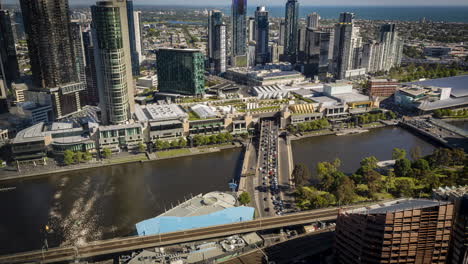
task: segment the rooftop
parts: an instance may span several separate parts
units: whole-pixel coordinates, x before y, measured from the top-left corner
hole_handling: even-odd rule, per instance
[[[204,195],[200,195],[196,196],[185,202],[175,207],[160,215],[161,216],[173,216],[182,217],[202,215],[211,213],[222,210],[228,208],[234,207],[236,202],[236,198],[230,194],[219,192],[211,192]]]
[[[348,211],[348,213],[369,214],[383,214],[403,211],[416,209],[420,209],[438,206],[448,204],[447,202],[443,202],[434,200],[420,199],[405,199],[377,205],[370,207],[365,207],[353,210]]]
[[[451,95],[455,97],[463,97],[468,96],[468,75],[461,75],[463,76],[458,76],[443,78],[427,80],[424,81],[412,82],[409,84],[417,84],[427,86],[445,87],[449,87],[453,89],[452,90]]]
[[[349,93],[337,94],[332,97],[334,97],[340,100],[340,101],[348,103],[357,102],[369,101],[370,100],[369,96],[360,94],[356,92],[352,92],[354,93]]]
[[[146,105],[135,105],[135,116],[138,121],[161,121],[173,119],[187,118],[188,116],[178,105],[174,104],[161,105],[155,104],[150,104]]]
[[[446,108],[460,106],[464,105],[468,105],[468,97],[461,97],[457,98],[450,98],[443,100],[438,100],[433,102],[427,101],[422,102],[417,108],[423,111],[432,111],[434,110]]]

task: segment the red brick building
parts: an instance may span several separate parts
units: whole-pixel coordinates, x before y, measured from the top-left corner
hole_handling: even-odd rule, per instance
[[[371,79],[369,82],[369,95],[371,96],[388,97],[394,94],[399,84],[396,80],[378,79]]]

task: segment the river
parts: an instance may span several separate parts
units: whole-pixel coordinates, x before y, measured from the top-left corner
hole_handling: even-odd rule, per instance
[[[0,254],[38,249],[42,248],[44,237],[40,231],[47,223],[54,232],[48,238],[49,246],[68,245],[78,245],[95,240],[127,235],[131,233],[135,224],[142,220],[156,216],[190,195],[215,191],[227,191],[229,182],[239,174],[242,164],[242,154],[240,149],[232,149],[217,153],[152,162],[128,164],[70,173],[32,180],[27,180],[12,184],[18,189],[0,193]],[[303,162],[313,169],[315,164],[320,161],[332,160],[336,157],[342,158],[342,169],[346,172],[351,172],[357,168],[361,159],[374,154],[379,159],[390,159],[393,147],[409,149],[414,146],[420,146],[424,154],[430,153],[435,146],[401,128],[381,128],[365,134],[338,137],[334,136],[315,137],[293,142],[294,159],[296,163]]]
[[[340,170],[346,173],[353,173],[359,168],[359,164],[362,159],[369,156],[374,156],[379,160],[390,160],[392,155],[393,148],[402,148],[406,150],[409,158],[410,151],[414,146],[419,146],[423,155],[431,154],[435,147],[434,145],[404,129],[397,127],[387,127],[370,130],[370,132],[360,134],[344,136],[337,136],[333,135],[301,139],[292,143],[293,157],[295,163],[303,163],[310,169],[312,174],[315,175],[317,162],[332,161],[336,158],[341,159],[341,165]]]

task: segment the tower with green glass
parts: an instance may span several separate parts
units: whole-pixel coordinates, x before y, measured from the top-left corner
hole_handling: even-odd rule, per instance
[[[160,92],[176,93],[186,95],[202,95],[204,92],[204,55],[200,50],[192,49],[181,49],[163,48],[156,51],[157,59],[158,86]]]
[[[104,1],[98,1],[95,5],[91,7],[92,15],[92,26],[93,38],[95,41],[94,55],[96,62],[97,80],[101,112],[101,119],[104,124],[124,124],[130,119],[134,109],[134,87],[132,76],[131,51],[130,49],[127,16],[127,8],[125,0],[108,0]]]

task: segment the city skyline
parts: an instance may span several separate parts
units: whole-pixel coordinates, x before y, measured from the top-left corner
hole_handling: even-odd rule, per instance
[[[299,1],[303,7],[314,6],[341,6],[345,7],[352,6],[370,6],[368,7],[377,6],[390,6],[394,7],[403,6],[468,6],[467,2],[463,0],[452,0],[443,2],[437,1],[411,0],[409,1],[399,0],[384,0],[377,3],[375,1],[367,0],[363,0],[353,1],[353,3],[349,3],[349,1],[341,0],[326,1],[324,0],[313,1],[307,0]],[[216,4],[209,0],[199,1],[195,2],[187,0],[175,0],[171,1],[167,0],[163,0],[156,3],[152,0],[135,0],[134,2],[135,6],[142,5],[165,6],[183,6],[187,7],[196,6],[229,6],[232,2],[229,0],[216,1]],[[283,6],[287,2],[283,0],[251,0],[247,2],[249,7],[258,5],[275,6]],[[70,5],[90,5],[95,4],[98,0],[69,0]],[[7,4],[18,4],[20,0],[3,0],[2,3]]]

